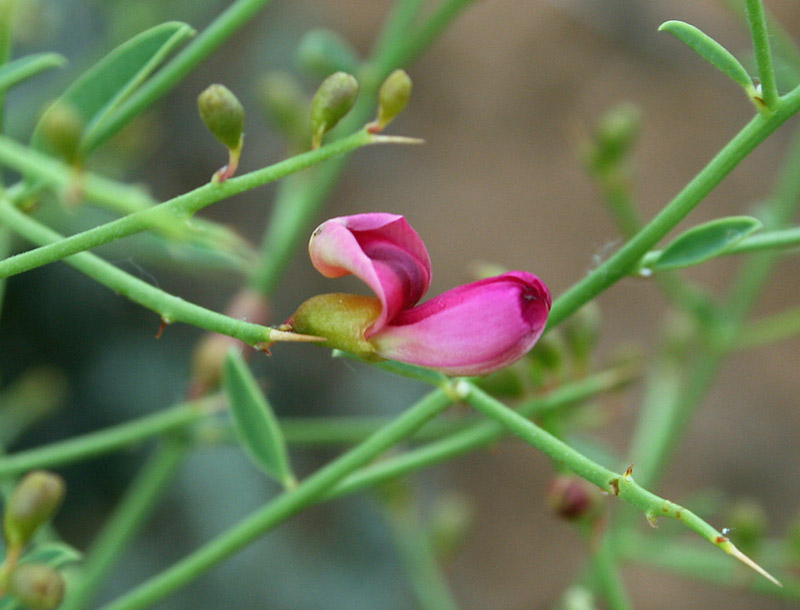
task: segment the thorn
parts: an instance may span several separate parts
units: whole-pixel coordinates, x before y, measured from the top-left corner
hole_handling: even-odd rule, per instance
[[[634,464],[631,464],[626,470],[624,476],[626,480],[630,480],[632,478],[632,474],[634,466]]]
[[[167,319],[163,317],[162,316],[160,325],[155,335],[155,339],[160,339],[165,329],[171,322]]]
[[[727,553],[731,555],[761,575],[778,586],[783,587],[780,581],[779,581],[763,568],[738,549],[725,538],[726,544],[721,545],[721,548]]]
[[[424,139],[411,137],[387,135],[373,135],[370,140],[370,143],[381,144],[385,143],[408,144],[412,144],[417,145],[426,143]]]
[[[274,328],[270,330],[269,337],[269,342],[271,343],[280,341],[289,342],[325,342],[327,339],[323,337],[308,335],[285,331]]]
[[[609,484],[613,491],[613,495],[618,496],[619,494],[619,479],[615,478],[610,481]]]

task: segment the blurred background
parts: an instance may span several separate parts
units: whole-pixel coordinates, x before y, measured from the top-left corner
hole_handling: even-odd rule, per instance
[[[641,136],[635,154],[635,194],[644,219],[659,211],[754,114],[740,89],[672,37],[656,30],[668,18],[695,24],[749,62],[748,32],[721,0],[558,0],[526,2],[483,0],[470,7],[408,71],[414,82],[413,101],[388,132],[425,138],[421,147],[374,147],[358,151],[320,218],[374,210],[404,214],[425,240],[434,265],[432,296],[471,279],[470,268],[477,260],[539,274],[556,297],[621,246],[621,238],[580,158],[581,145],[601,116],[620,102],[634,103],[641,112]],[[157,341],[158,317],[57,263],[10,279],[0,325],[0,382],[7,388],[33,367],[47,367],[47,387],[63,398],[62,406],[9,447],[14,452],[164,409],[185,396],[190,356],[202,332],[189,326],[173,325]],[[275,1],[122,137],[89,166],[147,186],[160,201],[204,184],[226,157],[197,117],[196,97],[209,83],[222,82],[238,95],[247,110],[242,173],[280,160],[286,153],[282,139],[262,116],[259,84],[265,71],[296,70],[295,51],[304,33],[315,26],[333,29],[365,56],[392,4],[385,0]],[[469,536],[444,568],[454,595],[464,610],[552,608],[579,572],[586,552],[574,528],[551,515],[544,495],[554,472],[549,460],[526,445],[513,440],[412,477],[425,511],[444,496],[460,498],[472,516]],[[309,510],[156,607],[168,609],[268,608],[272,610],[408,609],[415,603],[378,500],[368,493]],[[765,349],[745,351],[728,361],[686,435],[657,493],[684,503],[710,487],[731,498],[755,498],[766,510],[769,535],[781,535],[800,507],[799,337]],[[145,1],[33,0],[16,54],[54,50],[71,60],[61,74],[49,73],[15,89],[8,99],[7,132],[26,141],[42,105],[101,55],[138,32],[166,20],[182,20],[201,30],[228,2],[176,0]],[[258,507],[276,492],[236,446],[216,446],[193,453],[155,515],[103,591],[108,600],[170,564]],[[270,359],[257,354],[252,364],[280,415],[347,414],[396,414],[425,391],[425,386],[331,356],[314,347],[277,345]],[[68,498],[56,523],[67,542],[84,549],[147,455],[144,448],[58,470],[68,481]],[[633,346],[649,357],[662,336],[666,303],[654,283],[629,278],[598,299],[603,319],[599,362]],[[631,565],[623,573],[637,608],[790,608],[793,604]],[[747,214],[769,194],[797,122],[790,122],[763,144],[704,201],[681,228],[724,215]],[[201,274],[155,265],[128,240],[100,252],[123,269],[189,300],[222,311],[240,284],[234,273]],[[220,202],[203,213],[258,243],[272,205],[273,185]],[[316,274],[303,251],[298,253],[272,305],[274,323],[282,322],[307,296],[343,288]],[[800,275],[796,256],[782,260],[755,314],[775,313],[798,303]],[[593,434],[624,455],[642,392],[636,385],[615,400],[614,417]],[[722,291],[739,264],[730,256],[687,272],[697,282]],[[767,2],[790,33],[800,38],[800,4],[791,0]],[[308,473],[336,452],[303,450],[292,454],[299,472]],[[312,91],[318,81],[305,75],[302,82]]]

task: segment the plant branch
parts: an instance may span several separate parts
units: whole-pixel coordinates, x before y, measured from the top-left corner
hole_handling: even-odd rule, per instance
[[[0,262],[0,278],[23,272],[154,227],[169,222],[180,223],[208,205],[274,181],[365,145],[392,141],[384,136],[374,136],[363,130],[318,149],[295,156],[273,165],[220,183],[212,182],[161,204],[148,208],[51,244],[17,255]],[[74,170],[35,151],[24,147],[0,136],[0,161],[26,174],[46,178],[64,186],[74,181]],[[87,175],[85,182],[86,194],[102,200],[133,197],[141,199],[142,193],[129,187],[121,188],[110,181]]]
[[[768,110],[774,110],[780,102],[776,84],[768,33],[762,0],[746,0],[747,17],[749,22],[756,60],[758,66],[762,98]]]
[[[151,438],[174,432],[201,420],[218,411],[222,405],[220,397],[213,396],[196,401],[180,404],[157,413],[101,430],[44,446],[0,457],[0,479],[16,476],[31,470],[43,468],[55,468],[141,443]]]
[[[236,338],[252,346],[262,346],[277,341],[314,341],[318,339],[281,331],[272,328],[246,322],[212,311],[172,295],[121,270],[91,253],[83,252],[67,257],[66,262],[99,283],[159,314],[164,324],[182,322]],[[42,245],[56,242],[65,238],[20,211],[7,200],[0,198],[0,221],[17,233],[32,242]]]
[[[158,500],[177,471],[182,464],[188,448],[186,441],[178,437],[174,437],[165,440],[150,457],[126,492],[123,498],[91,547],[86,558],[81,567],[80,578],[69,588],[67,597],[60,610],[82,610],[86,606],[111,570],[119,557],[132,540],[156,506]]]
[[[176,564],[105,606],[102,610],[135,610],[149,606],[189,583],[214,566],[305,508],[313,504],[344,477],[410,436],[423,425],[445,410],[453,403],[448,391],[441,389],[433,392],[408,409],[391,423],[357,446],[306,478],[295,489],[283,493],[257,511]]]
[[[238,0],[233,3],[167,64],[141,86],[107,118],[86,136],[83,146],[86,151],[93,150],[130,122],[131,119],[145,110],[173,88],[190,72],[254,17],[257,12],[271,2],[271,0]]]
[[[492,445],[508,434],[506,428],[496,422],[483,422],[418,448],[373,464],[350,475],[325,495],[326,499],[347,495],[381,483]],[[546,395],[530,399],[519,407],[519,413],[525,417],[545,414],[577,404],[629,382],[632,378],[629,372],[618,370],[609,370],[555,389]]]

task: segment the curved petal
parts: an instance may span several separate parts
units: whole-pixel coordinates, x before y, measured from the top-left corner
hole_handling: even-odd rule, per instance
[[[526,272],[514,271],[455,288],[415,308],[402,312],[384,328],[369,339],[381,357],[432,368],[451,375],[482,375],[504,367],[520,358],[532,348],[544,330],[551,305],[550,293],[545,284],[536,276]]]
[[[314,232],[309,243],[309,253],[313,264],[324,276],[333,278],[352,274],[358,277],[372,289],[382,304],[382,313],[366,333],[367,338],[379,331],[401,311],[414,306],[428,289],[431,279],[431,264],[427,251],[420,237],[403,216],[384,213],[370,213],[333,218],[323,223]]]

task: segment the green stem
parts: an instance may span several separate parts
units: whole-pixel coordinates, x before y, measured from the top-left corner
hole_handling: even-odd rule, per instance
[[[594,298],[629,273],[642,257],[695,208],[742,160],[785,121],[800,109],[800,86],[784,97],[783,102],[770,116],[757,115],[709,162],[663,210],[635,236],[605,262],[563,294],[553,303],[548,322],[548,328],[554,328],[583,305]]]
[[[161,204],[129,215],[46,246],[22,253],[0,262],[0,278],[23,272],[154,227],[160,223],[171,220],[180,222],[211,204],[276,180],[368,144],[392,141],[390,137],[372,135],[363,130],[321,148],[295,156],[273,165],[220,183],[210,183]],[[68,184],[75,176],[68,167],[53,161],[33,150],[21,146],[8,139],[0,137],[0,160],[26,174],[47,178],[53,182]],[[129,189],[109,188],[109,181],[86,176],[86,194],[104,199],[131,195]],[[141,198],[141,193],[134,191],[136,198]]]
[[[746,0],[747,15],[750,26],[756,60],[758,66],[762,97],[765,105],[770,110],[774,110],[778,105],[780,101],[776,85],[768,33],[762,0]]]
[[[438,5],[432,14],[422,26],[410,35],[400,35],[393,45],[389,44],[385,45],[385,53],[380,56],[375,57],[376,65],[385,70],[390,70],[397,66],[411,63],[435,40],[439,37],[444,30],[458,15],[462,11],[475,0],[446,0]]]
[[[647,546],[647,537],[631,529],[615,541],[618,552],[627,560],[685,576],[689,578],[729,586],[741,591],[747,590],[784,599],[800,601],[800,580],[787,578],[782,580],[784,587],[776,587],[762,579],[741,579],[741,573],[737,573],[738,566],[730,562],[723,556],[708,547],[701,547],[681,541],[662,541],[655,551]],[[766,557],[771,555],[777,557],[779,561],[772,561],[770,565],[786,565],[785,542],[775,543],[767,541],[767,546],[784,547],[784,549],[774,548],[774,552],[760,553]]]
[[[463,382],[469,389],[463,391],[466,401],[477,410],[501,424],[514,434],[547,455],[556,462],[596,485],[608,493],[619,497],[640,510],[652,524],[659,517],[669,517],[677,520],[725,552],[735,557],[768,579],[778,584],[774,578],[744,555],[722,534],[695,514],[679,505],[656,495],[637,484],[630,473],[617,474],[591,460],[562,441],[551,435],[518,413],[467,382]]]
[[[508,431],[495,421],[471,425],[468,429],[454,433],[442,439],[366,467],[350,475],[325,495],[326,499],[347,495],[480,449],[488,447],[506,435]],[[606,371],[573,383],[564,385],[543,396],[532,398],[519,407],[519,413],[526,417],[545,414],[577,404],[603,393],[614,389],[631,380],[630,375],[620,371]]]
[[[13,30],[16,0],[0,0],[0,67],[8,62],[11,56],[11,52],[13,37]],[[0,133],[4,132],[5,98],[5,90],[0,89]],[[3,185],[2,170],[0,173],[0,189]]]
[[[276,330],[272,328],[246,322],[212,311],[169,294],[117,268],[91,253],[83,252],[71,256],[64,261],[101,284],[139,304],[158,313],[164,323],[184,322],[208,330],[233,337],[253,346],[283,340],[304,340],[301,336]],[[42,245],[56,242],[65,238],[21,212],[6,200],[0,198],[0,221],[7,226],[30,241]]]
[[[139,114],[176,86],[182,79],[254,17],[257,12],[269,4],[271,0],[238,0],[233,3],[166,65],[140,87],[93,131],[86,135],[83,146],[86,151],[91,151],[101,144],[130,122],[132,118]]]
[[[796,307],[786,311],[752,322],[740,331],[733,347],[738,350],[755,348],[793,337],[800,333],[800,307]]]
[[[334,187],[347,164],[348,156],[342,156],[319,167],[312,173],[291,178],[280,185],[270,221],[261,248],[261,258],[250,280],[250,287],[267,295],[273,293],[300,244],[306,239],[327,197]],[[384,78],[393,70],[406,64],[423,51],[471,0],[445,0],[423,28],[410,36],[405,26],[415,13],[415,0],[404,0],[391,14],[372,58],[365,63],[359,74],[361,92],[355,107],[335,130],[340,133],[346,133],[362,125],[370,119],[373,112],[377,92]]]
[[[419,428],[451,405],[452,401],[446,390],[436,390],[408,409],[390,424],[357,446],[303,480],[295,489],[283,493],[268,504],[176,564],[104,607],[103,610],[133,610],[147,607],[194,580],[203,573],[305,508],[313,504],[344,477],[410,436]]]
[[[455,602],[439,565],[426,528],[422,526],[416,505],[412,497],[396,501],[390,499],[387,503],[387,515],[394,543],[415,593],[419,610],[458,610]],[[409,495],[414,494],[409,490]]]
[[[149,459],[126,492],[122,500],[93,544],[82,567],[79,580],[68,589],[68,595],[60,610],[80,610],[85,608],[114,566],[120,556],[133,539],[153,510],[183,461],[188,449],[185,440],[175,437],[165,441]]]
[[[40,468],[54,468],[94,457],[140,443],[152,438],[182,429],[209,416],[219,409],[219,397],[211,397],[204,399],[178,405],[151,415],[84,435],[53,443],[40,448],[28,450],[0,457],[0,479],[16,476],[28,471]]]
[[[614,545],[614,541],[609,533],[605,532],[596,543],[591,554],[591,563],[595,580],[607,603],[610,610],[630,610],[634,607],[619,573]],[[588,532],[587,537],[591,545],[593,532]]]
[[[384,26],[373,47],[371,58],[383,58],[389,56],[400,40],[406,39],[408,32],[412,30],[414,23],[422,8],[423,0],[397,0],[392,6],[390,15],[386,20]]]

